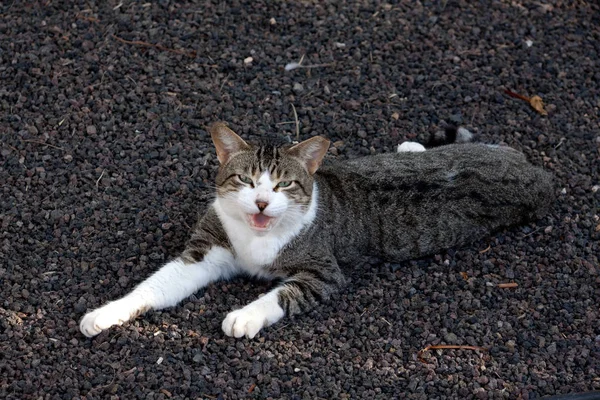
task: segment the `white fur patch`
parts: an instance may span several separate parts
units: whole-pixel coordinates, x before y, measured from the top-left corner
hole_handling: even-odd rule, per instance
[[[470,131],[465,128],[461,127],[459,127],[457,131],[457,135],[456,140],[457,143],[464,143],[469,142],[473,139],[473,135]]]
[[[397,151],[398,153],[403,152],[422,152],[426,150],[424,146],[416,142],[405,142],[399,145],[398,144]]]
[[[169,262],[140,284],[131,292],[123,298],[109,303],[85,315],[80,323],[80,329],[83,334],[89,337],[94,336],[113,325],[121,325],[140,313],[149,309],[159,309],[175,305],[201,288],[216,280],[230,277],[236,272],[233,256],[231,252],[221,247],[214,246],[205,256],[202,262],[186,264],[179,258]]]
[[[277,214],[278,221],[270,231],[259,233],[252,229],[245,218],[244,211],[240,206],[236,206],[231,200],[217,197],[213,205],[221,221],[235,252],[235,262],[238,267],[251,275],[268,278],[263,271],[263,267],[272,264],[281,250],[295,237],[300,233],[303,228],[311,224],[316,216],[318,199],[318,188],[314,182],[312,198],[307,211],[302,213],[298,206],[287,204],[283,206],[282,202],[269,202],[269,206],[264,210],[267,215]],[[278,212],[268,212],[273,205]],[[285,196],[282,192],[275,194]]]
[[[108,303],[100,308],[86,314],[82,319],[80,323],[80,330],[86,337],[92,337],[114,325],[121,325],[129,320],[136,314],[138,310],[144,310],[144,305],[143,300],[139,298],[127,296],[119,300]]]
[[[280,288],[276,288],[253,302],[240,309],[230,312],[222,323],[222,329],[226,335],[238,338],[245,336],[251,339],[264,327],[270,326],[280,320],[285,314],[283,309],[279,306],[278,295]]]

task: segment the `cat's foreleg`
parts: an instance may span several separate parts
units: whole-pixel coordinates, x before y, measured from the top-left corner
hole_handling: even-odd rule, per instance
[[[326,265],[322,269],[308,268],[296,273],[284,280],[282,284],[243,308],[230,312],[222,323],[222,329],[226,335],[238,338],[245,336],[251,339],[264,327],[274,324],[286,315],[291,315],[307,311],[320,301],[326,300],[344,284],[344,278],[336,263],[335,265]]]
[[[169,262],[140,284],[131,292],[122,298],[107,304],[86,314],[80,322],[80,331],[89,338],[114,325],[120,325],[151,309],[160,309],[175,305],[201,288],[216,280],[230,278],[235,272],[232,253],[228,249],[218,246],[211,246],[208,251],[202,251],[198,249],[188,249],[178,258]]]

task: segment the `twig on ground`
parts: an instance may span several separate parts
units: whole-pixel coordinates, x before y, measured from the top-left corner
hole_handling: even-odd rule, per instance
[[[298,63],[290,63],[285,66],[285,71],[289,71],[300,68],[307,69],[321,68],[334,66],[336,64],[334,63],[315,64],[311,65],[301,65]]]
[[[221,84],[219,88],[219,92],[221,92],[223,87],[227,81],[229,76],[231,75],[229,73],[225,78]]]
[[[514,282],[510,282],[508,283],[503,283],[497,284],[497,287],[500,288],[515,288],[519,286],[518,283]]]
[[[162,51],[165,51],[186,56],[192,58],[196,58],[196,51],[186,51],[174,49],[169,48],[158,44],[154,44],[142,41],[130,41],[119,37],[113,34],[112,37],[117,40],[123,43],[132,45],[136,45],[146,47],[155,48]]]
[[[286,64],[284,68],[286,71],[290,71],[298,68],[302,68],[309,69],[327,67],[333,66],[336,64],[334,63],[326,63],[320,64],[306,65],[302,65],[302,63],[304,59],[304,55],[303,54],[298,62],[293,62]]]
[[[504,92],[509,96],[515,98],[528,102],[530,101],[530,98],[519,94],[506,89]]]
[[[9,148],[18,153],[18,149],[13,146],[8,144],[9,143],[0,142],[4,145]]]
[[[87,392],[88,395],[92,393],[100,390],[105,389],[109,387],[115,382],[116,376],[118,372],[117,371],[113,366],[109,364],[109,365],[113,370],[113,376],[111,380],[108,384],[104,385],[101,385],[94,387]],[[120,368],[119,371],[120,373]]]
[[[544,105],[541,97],[536,95],[531,97],[524,96],[506,89],[504,93],[511,97],[516,98],[522,100],[526,102],[537,112],[542,115],[548,115],[547,111],[544,109]]]
[[[274,331],[277,332],[278,332],[283,329],[289,326],[289,324],[286,324],[284,325],[279,328]]]
[[[300,133],[299,128],[299,122],[297,113],[294,105],[292,103],[291,105],[293,110],[296,127],[296,139],[298,142]]]
[[[318,68],[334,66],[336,64],[332,63],[326,63],[322,64],[318,64],[299,66],[299,68],[303,68],[308,69]]]
[[[525,235],[524,238],[527,237],[528,237],[536,233],[542,229],[541,227],[539,228],[538,228],[528,234]]]
[[[38,144],[47,146],[64,151],[64,148],[40,141],[32,140],[28,139],[24,139],[23,142]]]
[[[463,350],[488,351],[488,349],[483,347],[466,345],[429,345],[417,353],[417,358],[422,362],[426,364],[430,364],[423,358],[423,354],[431,350],[437,350],[450,349]]]
[[[380,307],[376,307],[371,310],[370,310],[367,308],[364,309],[360,316],[361,318],[365,313],[369,312],[373,312],[375,311]]]
[[[81,15],[78,14],[76,17],[83,20],[93,23],[98,23],[99,21],[100,20],[94,17],[90,17]]]
[[[96,187],[98,191],[99,185],[99,183],[103,176],[105,172],[105,170],[104,168],[100,176],[97,180],[96,183]]]
[[[481,254],[483,254],[487,252],[491,249],[491,244],[485,249],[478,252]]]
[[[55,188],[50,194],[51,195],[49,195],[43,199],[42,199],[41,203],[42,203],[54,195],[58,189],[59,188]]]

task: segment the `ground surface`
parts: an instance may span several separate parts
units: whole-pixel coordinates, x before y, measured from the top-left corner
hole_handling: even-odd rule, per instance
[[[454,0],[388,5],[375,2],[167,1],[49,1],[6,1],[0,4],[0,291],[0,397],[12,399],[63,398],[267,398],[536,398],[549,394],[600,390],[600,220],[600,152],[600,9],[593,1],[530,3],[515,1],[474,2]],[[511,229],[465,248],[397,266],[370,261],[347,268],[352,282],[342,294],[308,314],[282,322],[262,332],[258,340],[227,339],[219,328],[227,312],[250,301],[270,288],[268,283],[239,280],[214,285],[171,310],[155,312],[89,340],[76,327],[85,311],[120,296],[182,249],[193,222],[208,203],[217,162],[204,127],[215,120],[224,120],[250,140],[267,135],[296,138],[293,104],[297,112],[300,139],[320,133],[336,142],[329,157],[341,159],[388,151],[406,139],[425,140],[448,121],[462,124],[490,143],[507,142],[556,175],[558,199],[553,214],[528,226]],[[541,116],[522,101],[505,96],[504,89],[544,98],[549,116]],[[433,343],[487,346],[490,352],[463,350],[430,351],[419,362],[418,351]],[[301,60],[304,67],[286,72],[284,65]],[[498,288],[497,283],[517,282],[517,289]]]

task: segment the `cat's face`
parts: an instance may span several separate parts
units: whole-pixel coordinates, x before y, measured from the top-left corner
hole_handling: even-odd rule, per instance
[[[329,146],[329,141],[319,137],[315,137],[289,148],[278,147],[266,145],[260,146],[250,146],[222,123],[211,125],[210,132],[221,164],[216,180],[218,198],[224,212],[229,216],[247,225],[258,235],[263,235],[278,227],[283,228],[300,220],[309,208],[313,191],[313,176]]]

